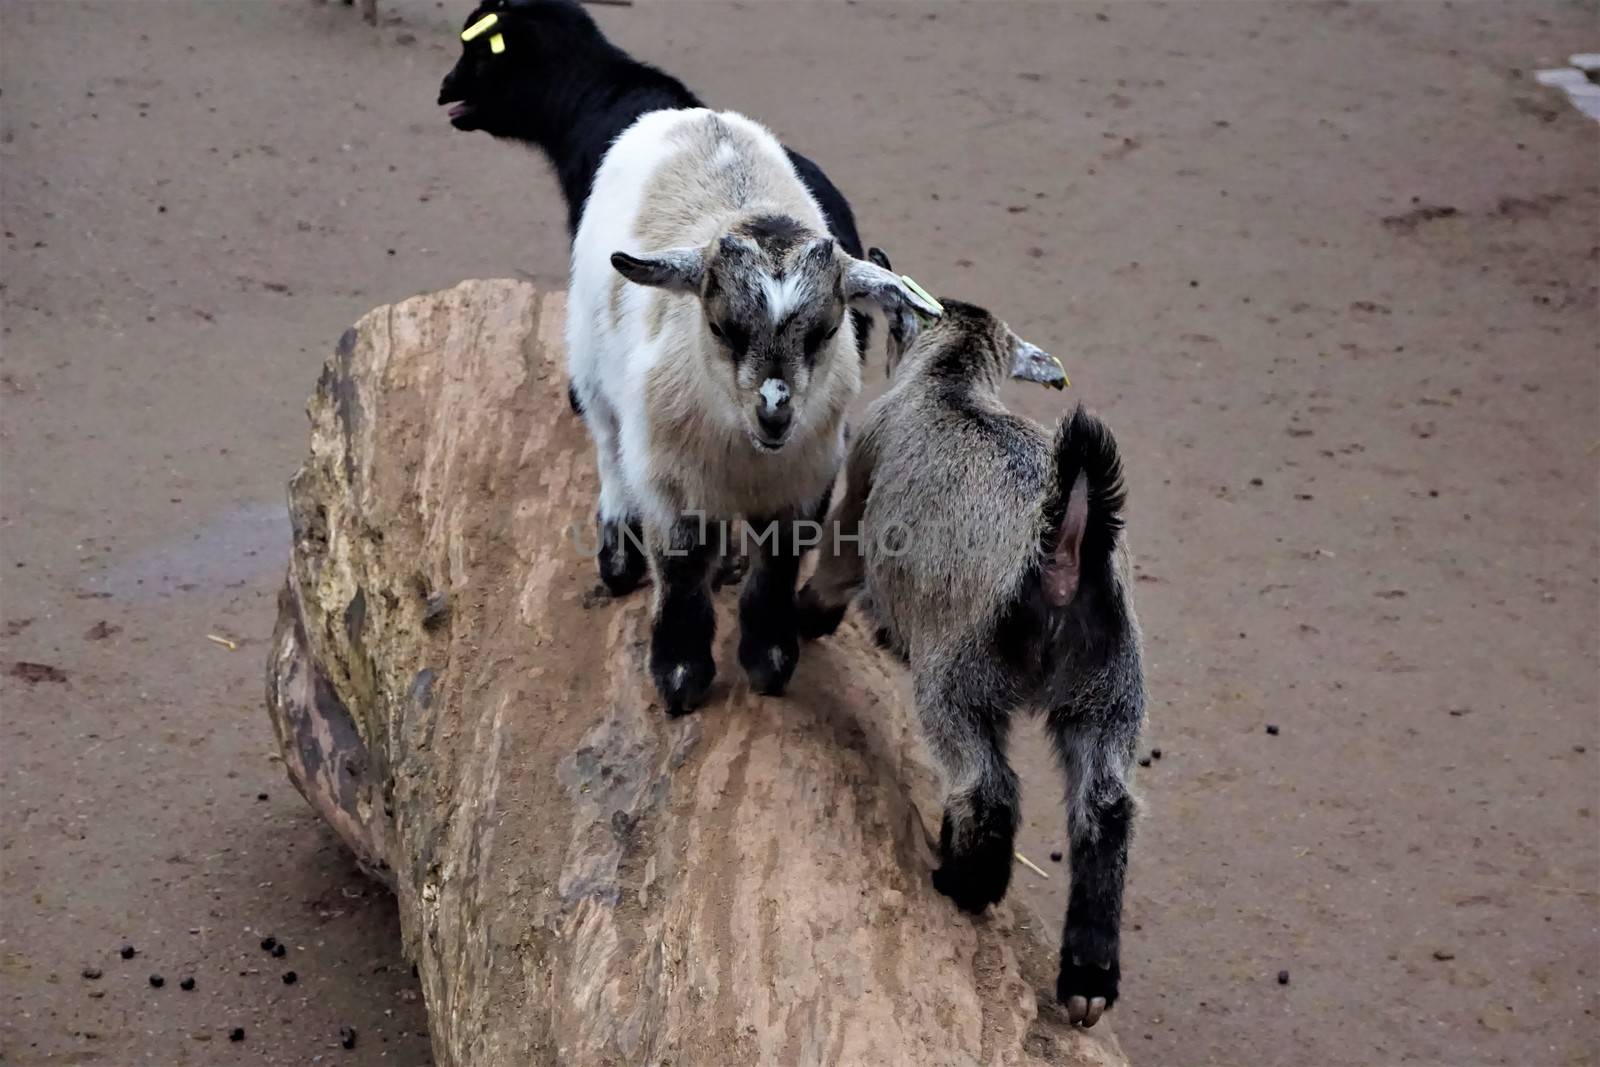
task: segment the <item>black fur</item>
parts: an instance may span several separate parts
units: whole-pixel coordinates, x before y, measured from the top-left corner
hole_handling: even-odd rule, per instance
[[[848,604],[830,607],[821,603],[820,598],[809,586],[799,594],[796,603],[797,628],[800,635],[807,640],[813,640],[832,635],[842,622],[847,610]]]
[[[1019,803],[1017,779],[1009,767],[1005,765],[1003,782],[988,783],[973,793],[970,801],[971,819],[964,842],[954,841],[952,821],[947,810],[942,821],[940,843],[941,866],[931,876],[935,888],[964,910],[976,914],[1003,899],[1007,891],[1013,866],[1014,840],[1019,821]]]
[[[795,523],[788,519],[750,521],[753,532],[750,542],[755,558],[740,599],[739,660],[756,691],[766,695],[781,695],[791,678],[799,657],[799,625],[794,594],[802,553],[797,543]]]
[[[708,543],[699,522],[683,519],[671,529],[668,546],[652,547],[660,589],[660,609],[652,625],[650,669],[657,688],[666,702],[668,714],[676,717],[696,708],[709,690],[716,672],[712,649],[716,626],[715,615],[707,587],[711,570],[720,557],[715,545]]]
[[[605,522],[596,517],[600,541],[598,559],[599,576],[612,596],[620,597],[632,592],[642,581],[647,567],[642,527],[638,519],[629,519],[625,525],[616,521]]]
[[[813,640],[832,635],[841,623],[849,605],[830,607],[822,604],[820,599],[808,585],[795,599],[794,609],[797,634],[806,640]],[[813,519],[822,529],[822,537],[826,539],[833,534],[826,520],[833,501],[834,487],[831,482],[813,512]]]
[[[465,109],[451,118],[452,125],[463,131],[481,130],[499,138],[518,140],[541,149],[554,168],[568,206],[569,233],[575,233],[595,172],[612,141],[639,116],[653,110],[702,106],[679,80],[633,59],[605,38],[587,12],[570,0],[491,0],[477,7],[463,24],[463,28],[494,12],[499,20],[493,30],[505,37],[506,51],[496,56],[489,49],[489,33],[462,45],[462,57],[441,82],[439,104],[459,103]]]
[[[458,64],[442,79],[438,104],[460,104],[465,110],[450,119],[455,128],[528,143],[540,149],[553,166],[567,204],[569,235],[575,234],[598,167],[613,141],[641,115],[657,110],[707,106],[678,79],[631,56],[608,41],[588,13],[572,0],[489,0],[475,9],[462,25],[465,29],[492,11],[500,19],[494,30],[504,37],[507,49],[497,56],[489,50],[489,32],[464,45]],[[831,233],[848,253],[859,258],[864,252],[849,203],[813,161],[786,147],[798,175],[817,200]],[[867,348],[870,317],[853,311],[860,351]]]
[[[813,237],[811,231],[789,216],[777,214],[756,215],[734,228],[733,232],[754,240],[775,257],[781,257]]]
[[[1071,996],[1104,997],[1108,1008],[1117,1000],[1120,979],[1119,936],[1127,851],[1133,823],[1133,802],[1124,794],[1092,813],[1099,834],[1073,840],[1071,855],[1072,880],[1057,985],[1057,999],[1065,1003]]]

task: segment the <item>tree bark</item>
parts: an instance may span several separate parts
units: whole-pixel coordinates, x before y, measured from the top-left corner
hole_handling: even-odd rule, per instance
[[[268,706],[291,780],[373,873],[397,892],[407,951],[418,964],[439,1065],[737,1064],[1124,1064],[1110,1033],[1074,1031],[1052,999],[1055,929],[1034,930],[1008,905],[974,921],[933,891],[929,877],[940,807],[908,715],[903,675],[852,618],[834,639],[808,647],[785,699],[752,695],[733,656],[733,595],[719,595],[718,683],[707,706],[681,721],[664,716],[645,669],[650,594],[610,602],[597,589],[592,552],[595,488],[589,440],[567,403],[561,357],[564,298],[515,281],[480,281],[373,310],[341,338],[310,403],[311,455],[289,485],[294,547],[268,669]]]

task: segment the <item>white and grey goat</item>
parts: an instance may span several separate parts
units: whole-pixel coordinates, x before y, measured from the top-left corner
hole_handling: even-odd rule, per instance
[[[858,592],[884,643],[910,663],[922,733],[943,774],[946,792],[936,887],[972,913],[1000,900],[1008,887],[1019,811],[1018,781],[1004,753],[1011,716],[1022,707],[1043,712],[1068,780],[1072,882],[1056,991],[1073,1022],[1091,1027],[1117,998],[1119,978],[1119,930],[1126,861],[1135,809],[1128,779],[1145,705],[1140,630],[1131,607],[1124,549],[1118,546],[1124,491],[1115,440],[1100,421],[1079,408],[1052,434],[1001,405],[997,388],[1006,374],[1058,386],[1065,380],[1059,365],[982,308],[946,300],[943,317],[916,336],[891,331],[892,387],[872,405],[850,448],[845,495],[835,508],[817,571],[800,596],[801,628],[807,638],[831,633]]]
[[[732,521],[742,518],[762,535],[741,597],[739,658],[756,690],[782,693],[799,658],[793,592],[800,560],[796,523],[819,516],[844,453],[844,416],[861,382],[850,307],[879,307],[895,318],[932,307],[890,271],[845,254],[829,234],[823,215],[779,141],[764,127],[736,113],[688,109],[648,112],[617,138],[598,169],[574,239],[567,336],[573,395],[594,440],[600,483],[600,577],[615,595],[637,586],[647,560],[655,584],[651,660],[653,677],[671,714],[689,711],[704,697],[715,675],[709,579]]]

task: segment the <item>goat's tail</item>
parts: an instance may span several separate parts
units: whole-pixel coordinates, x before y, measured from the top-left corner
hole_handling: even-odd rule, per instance
[[[1080,406],[1058,427],[1053,445],[1053,474],[1045,503],[1041,545],[1041,592],[1049,607],[1063,610],[1077,602],[1109,591],[1113,555],[1123,523],[1122,512],[1126,497],[1121,461],[1116,442],[1107,425]]]

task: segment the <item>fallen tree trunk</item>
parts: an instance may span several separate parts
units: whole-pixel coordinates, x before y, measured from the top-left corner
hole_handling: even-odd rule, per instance
[[[268,672],[268,706],[292,781],[399,900],[407,951],[419,966],[438,1064],[508,1067],[532,1064],[1123,1064],[1109,1033],[1075,1031],[1051,1000],[1054,931],[1030,931],[1008,906],[974,922],[930,886],[938,803],[906,711],[901,674],[852,620],[830,641],[808,648],[786,699],[753,696],[729,647],[732,596],[719,597],[719,682],[705,708],[681,721],[663,715],[645,669],[648,593],[616,603],[596,594],[590,530],[595,488],[587,435],[567,407],[560,351],[564,298],[512,281],[475,282],[373,311],[341,339],[310,404],[312,455],[290,483],[294,547]]]

